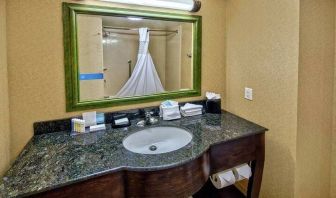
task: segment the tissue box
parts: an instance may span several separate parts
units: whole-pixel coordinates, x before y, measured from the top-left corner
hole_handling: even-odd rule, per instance
[[[181,117],[180,111],[179,109],[179,105],[172,106],[168,107],[165,107],[161,105],[160,108],[160,115],[163,119],[164,120],[169,120],[180,119]]]
[[[217,114],[221,114],[221,99],[208,99],[206,102],[206,112],[208,113]]]

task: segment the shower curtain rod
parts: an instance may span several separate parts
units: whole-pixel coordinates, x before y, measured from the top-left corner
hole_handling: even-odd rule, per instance
[[[103,28],[108,29],[123,30],[138,30],[138,28],[133,28],[119,27],[107,26],[103,26]],[[178,30],[171,30],[155,29],[148,29],[148,31],[164,32],[173,33],[178,33]]]

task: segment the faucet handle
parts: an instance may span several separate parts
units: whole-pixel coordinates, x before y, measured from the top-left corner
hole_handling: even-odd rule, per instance
[[[145,115],[146,119],[148,117],[150,117],[155,113],[151,111],[147,111],[146,113],[145,111]]]

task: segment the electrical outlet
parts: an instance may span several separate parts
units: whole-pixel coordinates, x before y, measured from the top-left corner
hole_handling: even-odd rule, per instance
[[[253,90],[254,89],[245,87],[245,91],[244,98],[248,100],[253,100]]]

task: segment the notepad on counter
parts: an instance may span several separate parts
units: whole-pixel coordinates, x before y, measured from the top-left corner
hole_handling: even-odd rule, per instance
[[[96,115],[96,111],[92,112],[88,112],[82,113],[83,120],[85,120],[85,127],[89,127],[92,126],[97,125]]]

